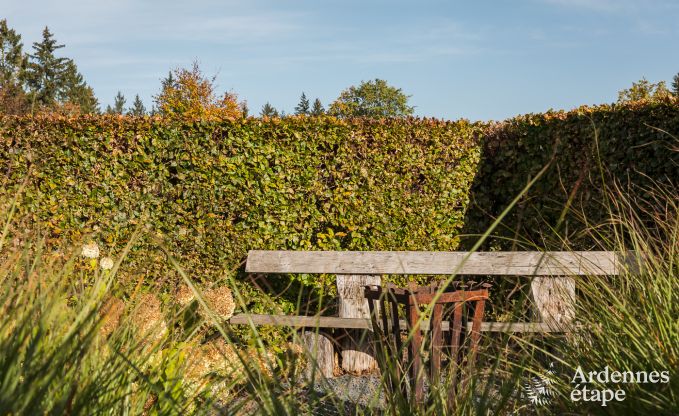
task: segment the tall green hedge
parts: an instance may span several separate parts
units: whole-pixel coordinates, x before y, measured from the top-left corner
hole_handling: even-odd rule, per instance
[[[549,169],[514,210],[497,234],[501,236],[526,236],[553,248],[543,237],[554,227],[569,196],[574,209],[581,209],[595,223],[605,217],[599,166],[605,167],[605,180],[644,186],[653,180],[676,184],[679,179],[677,141],[670,134],[679,135],[679,104],[671,100],[665,102],[578,108],[574,111],[524,115],[497,124],[421,119],[361,120],[297,117],[269,120],[249,119],[232,122],[172,124],[159,119],[106,116],[71,118],[0,118],[0,161],[3,179],[1,200],[7,201],[28,177],[18,213],[27,228],[40,227],[50,242],[78,242],[91,232],[102,248],[102,255],[117,255],[139,222],[150,227],[125,264],[126,275],[167,286],[178,279],[152,241],[155,234],[165,238],[167,247],[196,280],[214,281],[239,268],[249,249],[330,250],[460,250],[460,233],[481,233],[542,167],[551,162]],[[576,242],[581,227],[571,214],[559,229]]]
[[[644,190],[655,182],[670,188],[679,186],[679,101],[671,98],[661,102],[641,102],[629,104],[583,107],[567,112],[563,111],[523,115],[489,126],[483,142],[482,157],[471,192],[471,202],[465,221],[464,233],[477,234],[485,231],[493,219],[499,215],[543,167],[548,166],[547,170],[512,211],[497,230],[495,236],[507,238],[490,239],[486,247],[519,248],[511,239],[517,237],[546,248],[559,249],[565,246],[592,249],[592,242],[582,231],[603,221],[609,216],[605,188],[611,189],[614,183],[620,184],[625,191],[644,199]],[[562,212],[567,205],[571,207],[568,214],[562,217]],[[589,224],[582,222],[582,214],[586,217]]]
[[[193,277],[203,281],[217,279],[240,265],[249,249],[317,250],[322,249],[363,250],[456,250],[470,188],[480,155],[478,145],[483,126],[465,121],[451,122],[423,119],[341,121],[334,118],[293,117],[268,121],[253,119],[221,123],[168,124],[157,119],[102,116],[77,118],[1,119],[0,124],[0,155],[4,177],[3,196],[10,196],[30,171],[30,178],[19,209],[54,240],[77,240],[94,231],[105,255],[118,253],[142,218],[151,225],[151,232],[166,236],[168,248]],[[170,281],[177,276],[162,264],[162,257],[148,237],[132,253],[126,267],[128,273]]]

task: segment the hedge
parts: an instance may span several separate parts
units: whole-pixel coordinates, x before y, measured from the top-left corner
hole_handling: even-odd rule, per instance
[[[675,184],[679,178],[677,139],[670,135],[679,133],[679,104],[671,101],[580,108],[573,111],[523,115],[498,124],[426,119],[340,120],[330,117],[290,117],[270,120],[250,119],[220,123],[171,123],[160,119],[107,116],[68,118],[0,118],[0,159],[4,173],[0,200],[8,201],[27,177],[19,214],[28,228],[39,226],[50,243],[77,242],[92,233],[106,255],[117,255],[139,223],[149,224],[150,230],[129,256],[124,271],[132,282],[157,283],[166,291],[178,278],[152,240],[157,234],[194,279],[210,283],[239,271],[248,249],[327,250],[459,250],[461,233],[481,233],[535,174],[549,162],[550,168],[509,216],[496,235],[514,237],[514,230],[548,248],[560,248],[547,237],[570,196],[573,208],[583,211],[594,224],[605,218],[599,162],[605,167],[605,181],[647,186],[652,180]],[[583,248],[590,248],[579,235],[583,227],[570,214],[559,229]],[[298,275],[298,284],[332,290],[332,279]],[[502,240],[495,240],[485,248],[512,248]],[[266,310],[255,299],[251,311]],[[243,286],[255,294],[254,284]]]
[[[451,122],[426,119],[361,120],[343,121],[330,117],[292,117],[264,121],[254,118],[232,122],[172,124],[159,119],[101,116],[73,118],[5,118],[0,121],[0,156],[4,174],[3,199],[8,200],[30,171],[30,178],[20,206],[21,216],[42,227],[52,242],[76,242],[93,232],[105,255],[119,253],[138,223],[148,223],[152,231],[138,244],[126,263],[125,271],[134,277],[147,276],[147,281],[177,282],[178,276],[167,266],[151,238],[156,234],[163,236],[168,249],[198,281],[211,282],[239,268],[249,249],[327,250],[457,250],[470,188],[479,158],[479,141],[483,125],[462,121]]]
[[[484,248],[521,249],[513,240],[516,236],[525,241],[524,249],[532,244],[548,249],[562,249],[566,248],[593,249],[595,245],[585,231],[609,218],[609,207],[605,194],[617,183],[626,191],[640,198],[649,198],[645,193],[649,187],[658,186],[676,190],[679,183],[679,100],[671,98],[660,102],[640,102],[622,105],[584,106],[571,111],[552,111],[542,114],[523,115],[489,126],[483,142],[482,157],[471,192],[471,202],[465,221],[465,233],[476,234],[484,232],[495,218],[499,215],[543,167],[548,166],[547,170],[513,209],[494,235],[502,238],[490,239]],[[571,207],[561,221],[562,212],[567,204]]]

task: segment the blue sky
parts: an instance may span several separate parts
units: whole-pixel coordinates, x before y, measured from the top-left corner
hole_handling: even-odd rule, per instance
[[[518,114],[615,101],[618,91],[644,76],[652,82],[668,80],[679,71],[679,0],[554,0],[440,1],[318,1],[119,0],[99,1],[71,0],[0,0],[0,16],[23,35],[25,47],[40,38],[42,28],[47,24],[60,42],[67,44],[61,53],[74,59],[104,107],[120,89],[130,101],[137,92],[149,107],[167,70],[198,60],[205,73],[216,74],[220,90],[234,90],[256,113],[267,100],[276,107],[292,113],[302,91],[327,105],[345,88],[362,80],[381,78],[409,93],[418,115],[451,119],[464,118],[475,120],[501,119]]]

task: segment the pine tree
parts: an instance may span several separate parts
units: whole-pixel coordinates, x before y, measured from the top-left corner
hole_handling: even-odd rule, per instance
[[[325,114],[325,110],[320,100],[321,99],[316,98],[314,101],[313,106],[310,113],[313,116],[319,116]]]
[[[245,100],[240,103],[240,106],[243,118],[247,118],[249,114],[249,108],[246,101]]]
[[[57,43],[49,29],[46,26],[42,33],[43,38],[41,42],[34,42],[33,47],[34,53],[29,56],[31,60],[28,65],[26,79],[29,90],[29,95],[31,102],[32,110],[35,111],[36,107],[54,107],[57,102],[59,91],[64,88],[64,74],[67,69],[69,59],[56,57],[54,52],[65,46]]]
[[[63,76],[62,87],[58,94],[59,102],[63,104],[67,104],[74,107],[77,112],[90,114],[99,113],[99,103],[92,88],[85,82],[83,76],[78,72],[77,67],[72,60],[68,60],[66,66]]]
[[[5,86],[10,84],[15,85],[20,84],[25,66],[25,56],[23,52],[23,45],[21,42],[21,35],[17,34],[14,30],[8,27],[6,19],[0,20],[0,85]]]
[[[171,87],[174,87],[175,81],[172,71],[169,71],[167,77],[161,80],[161,90],[165,90]]]
[[[268,102],[266,102],[262,108],[260,112],[260,116],[263,117],[279,117],[279,114],[277,110]]]
[[[104,113],[107,114],[115,114],[114,110],[113,109],[110,105],[107,105],[105,110]]]
[[[126,101],[126,100],[123,94],[119,91],[118,92],[114,99],[113,113],[116,114],[123,114],[124,108]]]
[[[678,97],[679,97],[679,73],[678,73],[673,77],[672,88],[673,94]]]
[[[300,102],[298,104],[295,108],[295,114],[298,115],[308,115],[310,106],[309,105],[309,101],[306,96],[304,92],[302,92],[302,94],[300,98]]]
[[[25,76],[26,58],[23,52],[23,45],[21,42],[21,35],[17,34],[14,30],[9,28],[5,19],[0,20],[0,113],[11,114],[24,114],[28,109],[28,101],[23,89],[22,84]]]
[[[146,109],[143,103],[138,94],[136,94],[133,103],[132,107],[129,109],[128,114],[135,116],[142,116],[146,115]]]

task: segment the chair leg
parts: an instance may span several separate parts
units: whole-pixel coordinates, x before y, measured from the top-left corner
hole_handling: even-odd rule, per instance
[[[392,334],[394,338],[394,342],[396,349],[395,351],[396,375],[403,397],[407,397],[407,381],[403,379],[404,375],[404,371],[403,368],[405,367],[407,372],[407,367],[408,366],[403,366],[403,346],[401,338],[400,322],[398,312],[398,304],[394,298],[389,302],[391,306],[392,330]]]
[[[460,386],[461,391],[466,390],[467,385],[473,374],[473,370],[475,366],[476,357],[480,340],[481,330],[480,332],[485,304],[485,300],[474,301],[473,310],[472,327],[470,337],[469,354],[467,355],[466,370],[461,381]]]
[[[477,352],[481,334],[481,326],[484,312],[485,304],[485,300],[479,300],[475,302],[471,333],[471,352],[472,356],[469,358],[473,361]]]
[[[443,305],[441,304],[435,304],[433,310],[431,322],[431,346],[430,369],[431,373],[430,378],[430,383],[433,384],[438,382],[441,370],[442,347],[443,341],[441,323],[442,325]]]
[[[450,352],[451,352],[449,365],[450,369],[451,385],[448,394],[448,401],[450,404],[454,403],[456,394],[459,368],[459,362],[461,345],[460,343],[462,335],[463,324],[463,312],[464,302],[456,302],[454,305],[453,318],[452,325],[450,329],[451,335]]]
[[[424,383],[422,371],[421,348],[422,341],[420,329],[419,314],[419,309],[415,300],[412,296],[409,301],[408,310],[409,329],[413,334],[410,347],[412,368],[411,366],[411,378],[414,384],[413,389],[416,403],[422,403],[424,399]]]

